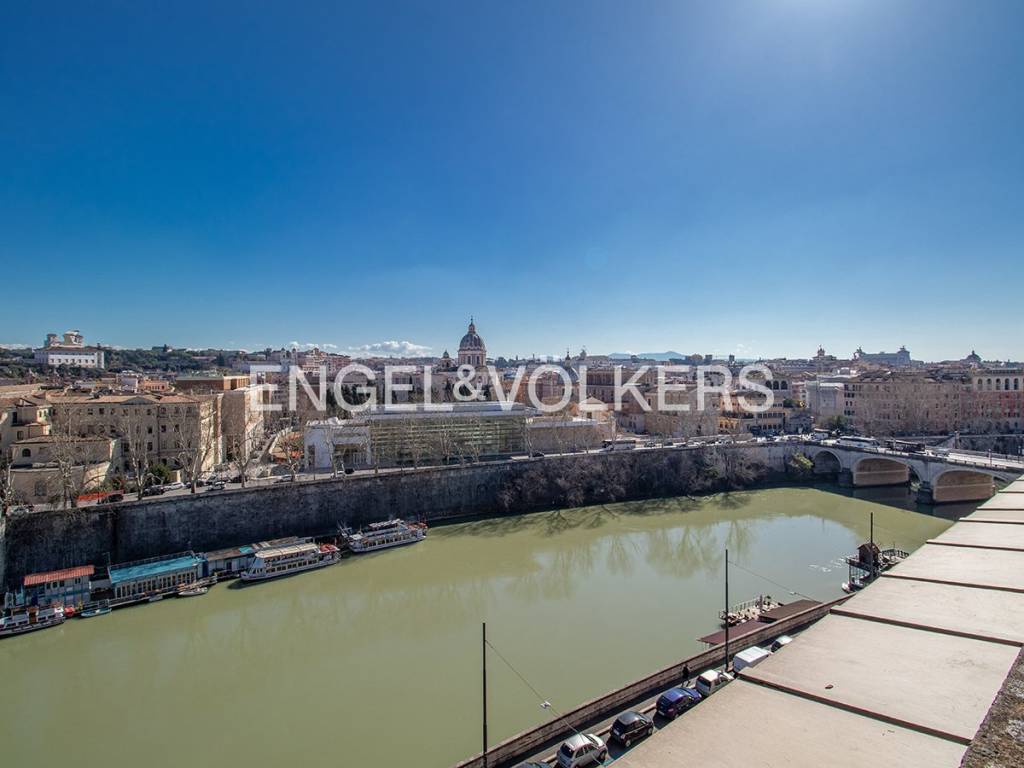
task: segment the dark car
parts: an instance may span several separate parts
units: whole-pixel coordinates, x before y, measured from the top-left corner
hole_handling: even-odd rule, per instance
[[[611,729],[610,737],[624,746],[629,747],[635,741],[643,737],[651,735],[654,730],[653,720],[639,712],[629,711],[618,716]]]
[[[513,768],[550,768],[547,762],[533,761],[527,761],[516,764]]]
[[[163,487],[159,486],[151,486],[143,490],[143,496],[150,497],[154,496],[163,495],[165,491]]]
[[[673,719],[687,710],[701,700],[701,694],[694,688],[677,687],[663,693],[657,701],[656,708],[658,714],[667,719]]]
[[[102,504],[112,504],[122,502],[124,499],[124,495],[121,493],[111,493],[102,499],[97,503]]]

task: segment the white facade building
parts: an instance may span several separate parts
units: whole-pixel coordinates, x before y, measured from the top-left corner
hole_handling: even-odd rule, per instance
[[[35,361],[51,367],[56,367],[64,365],[71,367],[92,368],[105,368],[105,352],[100,348],[84,346],[83,335],[75,329],[64,333],[62,341],[55,333],[48,334],[43,347],[35,350]]]

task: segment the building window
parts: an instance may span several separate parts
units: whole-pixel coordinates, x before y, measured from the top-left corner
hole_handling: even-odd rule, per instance
[[[22,458],[23,457],[30,457],[31,455],[31,450],[27,448],[24,448],[21,453]]]

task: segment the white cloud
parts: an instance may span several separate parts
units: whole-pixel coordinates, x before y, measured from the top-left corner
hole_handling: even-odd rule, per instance
[[[389,340],[347,348],[352,355],[371,356],[391,356],[410,357],[423,356],[433,348],[408,341]]]
[[[319,343],[311,342],[306,342],[292,341],[287,345],[291,348],[295,348],[307,350],[309,349],[318,348],[322,350],[338,350],[339,348],[337,344],[323,342]]]
[[[0,343],[0,348],[5,349],[11,350],[31,348],[33,346],[27,343]]]

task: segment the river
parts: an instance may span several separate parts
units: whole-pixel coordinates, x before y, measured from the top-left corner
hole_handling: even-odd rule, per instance
[[[785,602],[797,593],[825,601],[839,596],[847,573],[841,559],[868,537],[871,511],[879,543],[913,549],[946,528],[950,520],[910,511],[905,487],[876,492],[882,503],[821,488],[776,488],[703,497],[624,503],[435,527],[420,545],[351,558],[331,568],[243,588],[238,582],[218,585],[205,597],[162,601],[0,642],[0,745],[6,765],[123,768],[175,766],[393,766],[446,767],[480,748],[480,623],[487,620],[489,640],[516,672],[494,653],[489,656],[490,732],[493,743],[552,716],[542,699],[560,711],[702,649],[696,638],[715,629],[723,598],[723,549],[730,547],[732,602],[768,593]]]

